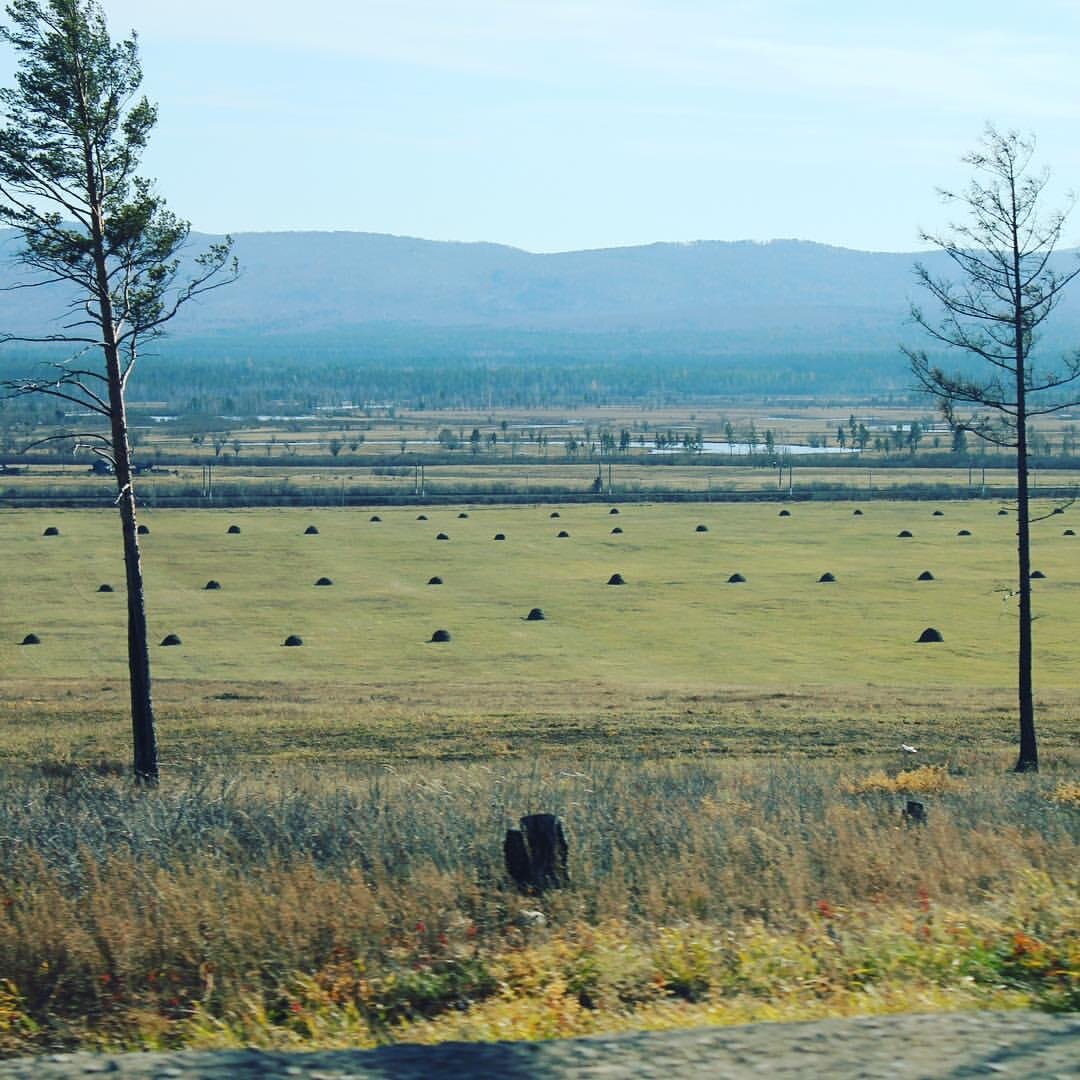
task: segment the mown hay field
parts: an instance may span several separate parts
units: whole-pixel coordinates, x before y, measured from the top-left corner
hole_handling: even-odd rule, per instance
[[[229,752],[470,757],[518,752],[539,741],[603,751],[778,750],[872,753],[918,737],[1006,747],[1011,743],[1016,629],[1014,516],[999,516],[996,502],[797,503],[782,517],[779,504],[662,504],[554,506],[146,512],[143,542],[154,668],[165,752]],[[111,512],[33,510],[0,515],[0,546],[9,568],[0,584],[0,748],[20,755],[30,742],[124,755],[125,605],[118,522]],[[1046,575],[1035,583],[1037,684],[1043,739],[1068,745],[1076,734],[1080,538],[1066,535],[1069,512],[1036,524],[1032,564]],[[927,626],[941,630],[942,643],[915,643]],[[289,634],[303,638],[299,649],[282,646]],[[181,646],[158,645],[169,633],[179,635]],[[440,628],[450,632],[448,644],[430,641]],[[41,637],[38,645],[20,645],[29,632]],[[537,606],[545,620],[525,618]]]
[[[0,515],[0,545],[10,566],[0,585],[0,775],[0,1056],[78,1047],[366,1046],[385,1042],[541,1038],[630,1029],[908,1011],[1020,1008],[1076,1010],[1080,997],[1076,866],[1078,835],[1075,543],[1066,513],[1035,527],[1040,773],[1015,775],[1013,521],[984,503],[852,504],[729,506],[654,505],[384,510],[147,513],[144,542],[163,771],[160,788],[139,788],[128,776],[123,577],[113,514],[16,511]],[[539,895],[519,894],[501,865],[504,830],[528,812],[558,813],[570,839],[570,885]],[[928,807],[924,825],[901,816],[909,797]],[[942,630],[942,643],[915,644],[927,625]]]

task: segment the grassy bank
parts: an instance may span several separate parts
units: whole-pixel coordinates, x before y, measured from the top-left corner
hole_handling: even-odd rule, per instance
[[[3,988],[0,997],[0,1044],[8,1054],[58,1046],[366,1045],[402,1039],[547,1037],[595,1030],[918,1009],[1023,1006],[1068,1010],[1080,1004],[1076,865],[1080,849],[1076,760],[1054,759],[1041,776],[1003,776],[999,761],[969,757],[938,768],[878,771],[857,763],[588,761],[338,771],[320,778],[292,767],[240,781],[230,773],[204,769],[148,794],[92,770],[53,767],[5,784],[0,795]],[[571,842],[571,887],[539,897],[519,897],[501,867],[501,833],[521,813],[541,809],[562,814]],[[908,792],[930,807],[926,827],[905,827],[898,813]]]

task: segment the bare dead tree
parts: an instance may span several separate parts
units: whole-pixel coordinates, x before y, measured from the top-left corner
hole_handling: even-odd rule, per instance
[[[962,370],[946,371],[925,350],[903,348],[918,384],[937,399],[943,415],[955,431],[968,432],[992,444],[1015,449],[1019,623],[1018,660],[1019,752],[1016,771],[1038,770],[1032,671],[1033,652],[1030,566],[1029,429],[1030,420],[1080,403],[1077,389],[1069,385],[1080,376],[1080,351],[1061,358],[1056,367],[1046,367],[1037,355],[1039,331],[1080,269],[1076,262],[1064,267],[1053,257],[1062,237],[1069,209],[1045,211],[1041,205],[1050,172],[1033,169],[1034,138],[1014,132],[1001,133],[988,125],[979,147],[963,159],[974,171],[968,187],[961,192],[941,191],[944,201],[963,210],[964,218],[940,234],[926,233],[921,238],[949,256],[956,278],[937,277],[922,264],[915,265],[917,280],[935,304],[933,315],[914,304],[910,314],[940,350],[965,353],[974,363]]]

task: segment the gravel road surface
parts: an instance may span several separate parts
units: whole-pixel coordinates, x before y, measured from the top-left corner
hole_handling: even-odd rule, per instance
[[[789,1024],[761,1024],[528,1043],[401,1045],[372,1050],[277,1053],[251,1050],[100,1055],[79,1053],[0,1061],[0,1080],[72,1080],[76,1077],[111,1075],[117,1078],[235,1080],[250,1078],[305,1078],[309,1080],[418,1080],[422,1078],[599,1078],[708,1078],[740,1080],[753,1077],[864,1078],[899,1080],[955,1080],[972,1077],[1010,1077],[1040,1080],[1080,1079],[1080,1013],[1058,1016],[1029,1012],[986,1012],[878,1017]]]

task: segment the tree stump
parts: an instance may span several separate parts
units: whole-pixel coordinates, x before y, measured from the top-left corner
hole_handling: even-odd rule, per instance
[[[561,821],[555,814],[529,814],[520,819],[521,829],[508,829],[504,841],[504,856],[507,872],[522,892],[539,894],[550,888],[561,888],[569,885],[568,864],[568,847]]]

